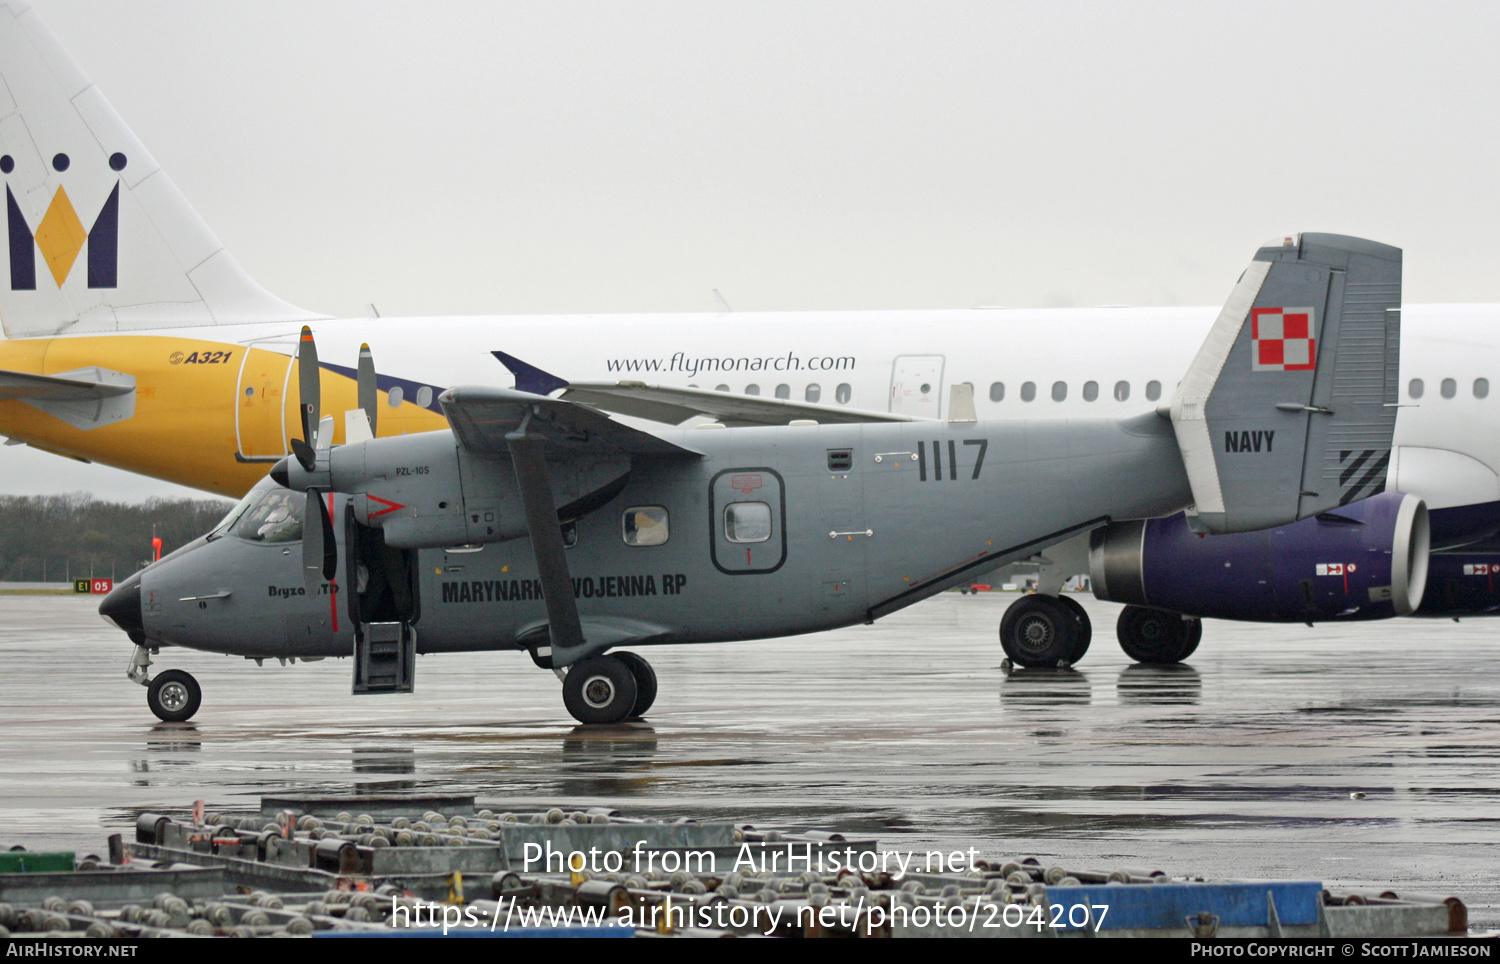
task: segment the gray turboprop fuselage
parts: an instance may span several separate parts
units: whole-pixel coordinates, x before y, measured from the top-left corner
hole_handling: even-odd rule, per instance
[[[1182,510],[1192,498],[1169,420],[1151,414],[1127,420],[956,422],[800,426],[659,432],[660,437],[703,453],[699,461],[637,461],[613,498],[572,522],[576,539],[566,553],[580,617],[590,644],[695,643],[784,636],[865,622],[915,603],[997,565],[1029,555],[1064,534],[1111,519],[1156,517]],[[310,596],[303,587],[300,540],[270,541],[238,522],[163,559],[119,587],[126,593],[139,584],[141,630],[148,646],[173,645],[258,657],[348,656],[351,651],[347,526],[337,523],[339,572]],[[487,545],[415,549],[417,651],[448,652],[515,648],[545,640],[547,617],[533,549],[525,536]],[[268,480],[246,497],[247,508],[286,491]],[[334,520],[342,520],[348,497],[334,495]],[[367,564],[354,580],[369,592],[372,577]]]

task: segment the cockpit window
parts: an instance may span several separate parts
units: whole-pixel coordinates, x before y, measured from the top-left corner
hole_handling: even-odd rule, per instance
[[[209,539],[216,538],[225,534],[248,508],[260,497],[261,493],[257,491],[249,492],[238,502],[230,510],[207,534]]]
[[[231,533],[237,537],[250,542],[269,543],[286,543],[299,541],[302,537],[302,526],[305,498],[303,494],[284,489],[276,489],[262,493],[249,509],[243,512],[233,526]]]

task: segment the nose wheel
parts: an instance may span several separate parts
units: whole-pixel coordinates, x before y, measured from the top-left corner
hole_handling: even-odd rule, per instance
[[[194,716],[201,704],[201,688],[193,676],[181,670],[167,670],[154,677],[147,686],[147,703],[154,715],[164,722],[185,722]]]
[[[657,692],[657,683],[654,671],[646,660],[634,653],[621,652],[582,660],[570,666],[563,681],[563,695],[566,708],[575,719],[584,724],[608,724],[643,715],[654,702]]]

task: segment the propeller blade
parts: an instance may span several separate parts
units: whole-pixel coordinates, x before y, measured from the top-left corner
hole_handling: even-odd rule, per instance
[[[357,376],[357,399],[358,407],[363,410],[368,420],[371,438],[376,435],[377,407],[378,396],[377,391],[377,382],[372,353],[368,345],[362,343],[359,354]]]
[[[300,393],[299,400],[304,441],[310,446],[315,445],[320,416],[320,371],[315,343],[309,326],[303,326],[298,349]]]
[[[322,559],[321,574],[324,581],[331,581],[335,576],[337,569],[337,545],[334,533],[333,524],[327,500],[319,498],[319,511],[322,545]],[[331,492],[327,497],[331,501],[332,497]]]
[[[326,520],[326,510],[324,506],[322,493],[314,489],[308,489],[305,495],[306,502],[303,517],[303,571],[304,587],[308,595],[315,595],[321,583],[325,552],[325,529],[322,522]]]
[[[316,457],[315,450],[306,442],[300,439],[292,438],[290,443],[294,457],[305,471],[311,473],[316,469]]]

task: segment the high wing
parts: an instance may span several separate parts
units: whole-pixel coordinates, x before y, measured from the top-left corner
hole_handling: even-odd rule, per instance
[[[563,388],[562,399],[589,405],[621,415],[675,425],[699,416],[707,416],[730,427],[784,425],[795,420],[812,420],[824,424],[923,421],[913,416],[689,388],[648,384],[640,381],[628,380],[616,382],[568,382],[503,352],[495,351],[494,355],[515,375],[517,390],[544,395]]]
[[[456,387],[445,392],[438,398],[459,443],[469,450],[506,453],[514,440],[523,437],[541,440],[572,453],[582,454],[591,451],[616,451],[639,457],[685,459],[702,459],[702,454],[617,422],[605,414],[571,400],[552,398],[523,391],[483,387]]]

